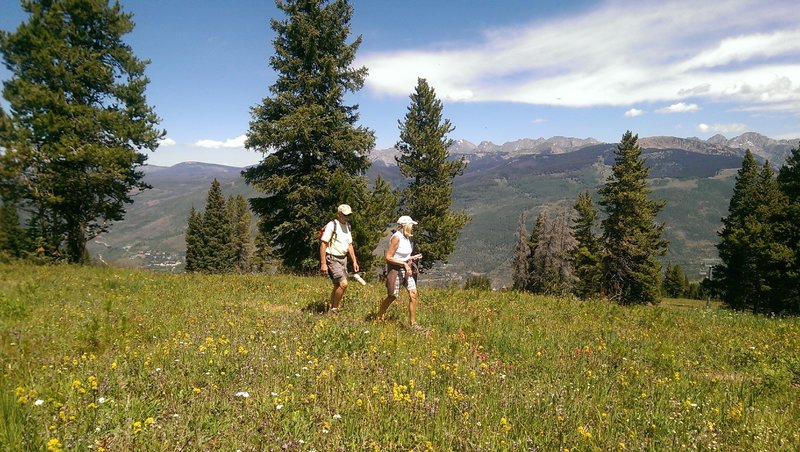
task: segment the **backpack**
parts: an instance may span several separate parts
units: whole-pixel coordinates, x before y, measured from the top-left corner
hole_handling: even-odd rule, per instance
[[[318,236],[320,241],[321,241],[328,224],[333,223],[334,225],[332,234],[330,240],[325,243],[329,246],[336,238],[337,229],[336,220],[332,220],[327,223],[319,230],[319,234]]]

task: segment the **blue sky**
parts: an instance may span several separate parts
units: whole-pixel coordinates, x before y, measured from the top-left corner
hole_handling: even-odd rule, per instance
[[[398,121],[403,118],[418,76],[426,78],[444,104],[444,114],[456,128],[449,138],[500,143],[526,138],[565,136],[616,142],[627,129],[644,136],[665,135],[706,138],[719,133],[730,138],[751,130],[778,139],[800,138],[800,15],[794,1],[772,0],[678,1],[382,0],[353,0],[352,36],[364,37],[355,62],[371,71],[364,88],[347,100],[360,105],[361,124],[375,131],[377,149],[392,147],[398,139]],[[271,0],[241,0],[201,2],[194,0],[121,0],[124,10],[133,13],[136,29],[125,38],[139,58],[151,60],[147,95],[168,135],[157,151],[149,154],[149,164],[168,166],[183,161],[199,161],[238,166],[256,164],[263,155],[243,148],[249,124],[251,107],[260,103],[277,76],[268,65],[274,34],[268,20],[283,17]],[[26,17],[16,0],[1,0],[0,29],[13,31]],[[10,76],[2,67],[0,80]]]

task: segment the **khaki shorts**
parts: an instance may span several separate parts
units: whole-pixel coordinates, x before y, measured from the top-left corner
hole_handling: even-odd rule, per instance
[[[387,294],[388,296],[399,297],[400,286],[405,286],[409,291],[416,290],[417,286],[414,277],[410,275],[406,278],[405,275],[405,271],[404,267],[394,268],[390,266],[387,273],[386,280]]]
[[[326,261],[328,268],[328,275],[335,284],[344,279],[347,279],[347,256],[341,257],[337,257],[327,253],[326,257]]]

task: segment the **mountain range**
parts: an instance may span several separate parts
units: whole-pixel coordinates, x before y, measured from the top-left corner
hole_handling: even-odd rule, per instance
[[[510,261],[520,214],[526,211],[529,229],[539,211],[571,207],[580,192],[588,190],[596,197],[597,189],[604,184],[614,162],[615,143],[604,143],[591,138],[552,137],[547,139],[523,139],[498,145],[486,141],[476,144],[457,139],[449,149],[453,158],[463,157],[468,163],[464,174],[455,178],[453,208],[466,211],[472,219],[463,230],[456,247],[447,264],[429,277],[444,283],[455,281],[470,273],[487,274],[498,287],[510,282]],[[717,230],[727,210],[736,173],[748,148],[762,161],[768,160],[777,168],[800,140],[775,140],[756,133],[746,133],[731,139],[718,135],[705,140],[664,136],[639,138],[644,157],[650,169],[649,185],[653,197],[668,201],[657,221],[666,223],[665,236],[670,242],[670,251],[662,260],[683,266],[691,280],[699,277],[703,259],[716,257]],[[259,196],[241,177],[241,168],[186,161],[171,167],[144,166],[145,179],[153,188],[136,194],[124,220],[113,225],[111,231],[96,238],[89,246],[94,259],[104,263],[178,271],[182,269],[185,249],[184,234],[190,208],[204,209],[206,194],[213,178],[219,180],[226,195]],[[367,175],[371,179],[380,176],[397,188],[405,184],[394,161],[397,151],[391,148],[372,151],[373,164]]]

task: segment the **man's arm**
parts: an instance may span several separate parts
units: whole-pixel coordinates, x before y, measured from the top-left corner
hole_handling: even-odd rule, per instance
[[[352,243],[351,242],[348,246],[348,252],[353,263],[353,268],[356,273],[360,271],[359,264],[358,264]]]
[[[320,248],[320,269],[323,274],[327,274],[328,270],[326,258],[327,243],[325,241],[321,241]]]

